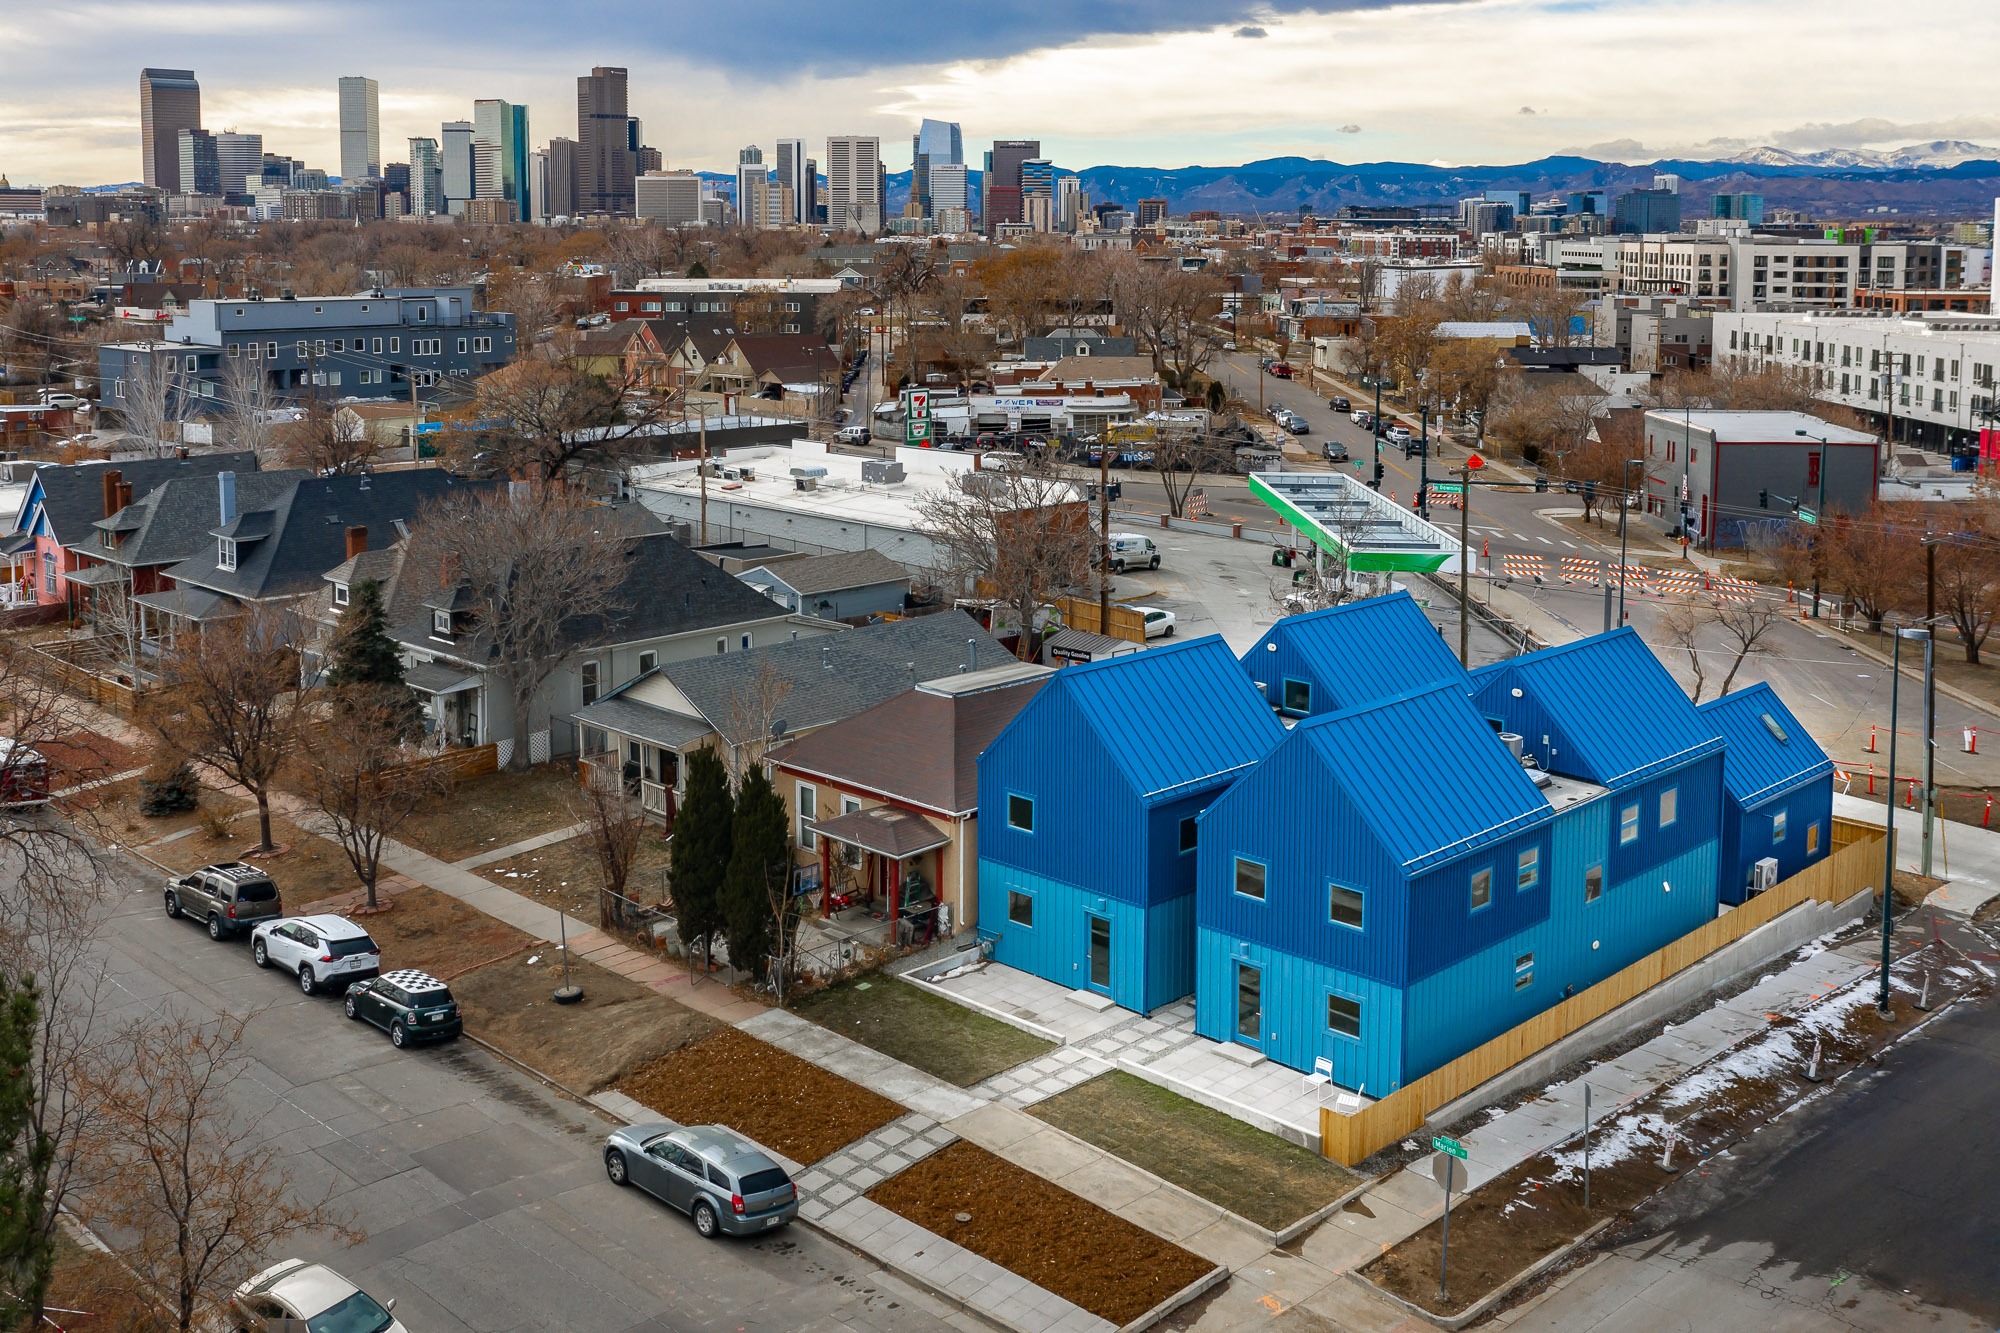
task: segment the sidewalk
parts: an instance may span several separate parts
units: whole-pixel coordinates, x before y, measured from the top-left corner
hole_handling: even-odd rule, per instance
[[[1937,838],[1934,873],[1949,882],[1926,897],[1926,905],[1968,917],[2000,893],[2000,832],[1940,819],[1933,825]],[[1897,848],[1897,868],[1917,874],[1921,861],[1922,811],[1895,807],[1894,814]],[[1886,823],[1884,804],[1835,792],[1834,812],[1837,817],[1881,827]]]

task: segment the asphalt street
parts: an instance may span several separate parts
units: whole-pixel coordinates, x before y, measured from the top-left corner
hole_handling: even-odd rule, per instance
[[[1638,1217],[1639,1234],[1509,1322],[1518,1328],[1566,1333],[1635,1328],[1747,1333],[1775,1330],[1990,1330],[2000,1325],[2000,1293],[1995,1256],[2000,1254],[2000,1162],[1977,1130],[1994,1116],[2000,1079],[2000,1004],[1957,1008],[1821,1099],[1691,1170]]]
[[[368,1234],[356,1248],[324,1236],[293,1245],[295,1254],[327,1263],[381,1299],[397,1298],[397,1314],[414,1333],[506,1333],[536,1329],[574,1333],[694,1333],[711,1330],[932,1332],[977,1324],[801,1225],[754,1241],[702,1241],[686,1218],[634,1190],[616,1188],[605,1179],[599,1151],[610,1122],[551,1091],[469,1042],[397,1052],[378,1029],[345,1020],[336,997],[304,997],[282,973],[258,971],[243,940],[215,943],[189,922],[164,918],[153,872],[131,871],[108,889],[123,896],[103,938],[119,1005],[127,1011],[172,1005],[251,1016],[251,1073],[231,1087],[232,1100],[263,1138],[280,1146],[306,1195],[326,1194]]]

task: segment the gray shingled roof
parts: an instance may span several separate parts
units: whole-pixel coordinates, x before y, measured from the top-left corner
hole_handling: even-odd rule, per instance
[[[712,729],[705,721],[621,697],[610,697],[586,706],[571,715],[581,723],[672,749],[678,749],[709,734]]]
[[[758,567],[766,576],[802,595],[852,589],[892,582],[907,582],[911,576],[902,566],[878,550],[866,548],[858,551],[841,552],[784,561],[777,565]]]
[[[751,720],[732,717],[734,702],[767,662],[789,689],[775,712],[793,733],[819,727],[851,716],[913,687],[916,682],[949,675],[973,665],[993,666],[1011,657],[1006,648],[964,611],[955,610],[764,646],[745,652],[706,656],[664,664],[659,671],[731,745],[757,738],[736,732]]]
[[[66,546],[92,537],[92,525],[104,517],[102,474],[114,470],[120,472],[122,480],[131,485],[136,500],[172,478],[208,478],[212,490],[216,473],[232,470],[240,476],[258,471],[256,454],[247,451],[195,455],[188,458],[135,459],[37,467],[34,475],[42,493],[41,505],[55,539]]]

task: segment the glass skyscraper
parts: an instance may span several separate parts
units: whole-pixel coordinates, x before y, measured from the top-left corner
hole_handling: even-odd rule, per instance
[[[937,203],[931,177],[931,167],[964,164],[961,128],[959,123],[925,119],[913,139],[912,199],[919,204],[922,216],[933,217]]]

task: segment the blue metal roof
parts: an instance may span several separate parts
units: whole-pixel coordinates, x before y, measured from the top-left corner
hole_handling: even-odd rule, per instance
[[[1784,704],[1768,683],[1760,682],[1699,706],[1699,712],[1720,731],[1725,741],[1724,784],[1733,798],[1745,808],[1798,783],[1829,776],[1834,767],[1828,756]]]
[[[1080,714],[1098,734],[1104,747],[1142,800],[1150,806],[1225,780],[1258,761],[1282,739],[1286,731],[1251,685],[1223,639],[1212,635],[1134,654],[1066,668],[1051,677],[1045,691],[1068,690]]]
[[[1475,705],[1483,712],[1509,720],[1512,728],[1521,731],[1531,748],[1552,727],[1560,736],[1561,756],[1550,770],[1576,774],[1605,787],[1641,780],[1723,746],[1717,726],[1696,709],[1676,681],[1631,628],[1624,628],[1482,667],[1470,674]]]
[[[1412,873],[1521,832],[1554,814],[1549,802],[1460,689],[1444,686],[1301,722],[1296,730],[1353,798],[1354,804],[1386,847]]]
[[[1420,689],[1449,684],[1465,692],[1469,687],[1469,675],[1407,590],[1399,590],[1393,594],[1283,618],[1241,660],[1254,679],[1268,678],[1260,660],[1290,650],[1309,663],[1335,699],[1313,709],[1322,712],[1355,707]]]

